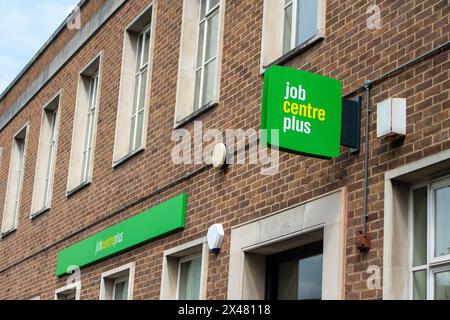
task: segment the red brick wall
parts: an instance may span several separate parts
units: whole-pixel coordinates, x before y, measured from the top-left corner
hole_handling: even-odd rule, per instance
[[[55,289],[65,285],[65,278],[57,279],[54,275],[58,251],[103,229],[183,192],[188,194],[187,224],[184,231],[159,239],[128,252],[82,269],[82,299],[96,299],[99,295],[101,273],[132,261],[136,262],[134,297],[138,299],[159,299],[163,251],[204,235],[211,224],[219,222],[224,224],[226,235],[224,245],[218,257],[210,256],[207,297],[211,299],[225,299],[227,290],[230,227],[307,200],[322,193],[346,186],[349,192],[345,290],[347,299],[381,299],[381,290],[367,290],[365,271],[370,263],[382,266],[384,175],[385,171],[449,148],[450,109],[449,54],[447,50],[373,87],[371,102],[374,111],[371,116],[370,136],[369,209],[368,230],[372,239],[372,251],[362,255],[354,248],[354,235],[361,227],[363,188],[363,153],[354,157],[344,147],[340,156],[333,160],[320,160],[281,152],[279,172],[273,176],[261,176],[259,165],[233,165],[223,172],[209,169],[174,187],[167,189],[143,202],[0,273],[0,298],[27,298],[38,295],[43,299],[53,299]],[[170,183],[195,167],[173,165],[169,156],[174,143],[170,141],[174,115],[182,6],[180,1],[158,1],[155,45],[146,150],[115,169],[111,166],[112,160],[124,28],[148,5],[148,1],[130,0],[103,27],[0,134],[0,144],[5,150],[0,170],[0,215],[3,209],[12,138],[14,133],[28,121],[29,126],[25,173],[17,232],[0,241],[0,269],[7,267],[136,200]],[[366,79],[372,80],[384,73],[449,40],[449,7],[446,1],[376,1],[382,10],[382,30],[370,30],[366,28],[367,8],[373,1],[335,1],[327,1],[326,37],[323,41],[289,61],[285,65],[341,79],[345,93],[361,86]],[[259,128],[262,79],[259,73],[262,13],[262,0],[226,0],[226,8],[220,98],[219,105],[200,117],[206,128]],[[93,178],[93,184],[67,199],[66,190],[78,71],[103,49],[101,93]],[[52,209],[34,221],[29,218],[42,106],[62,88],[61,118]],[[407,98],[407,135],[402,145],[376,140],[376,103],[390,96]],[[22,80],[0,105],[0,111],[9,105],[29,81]],[[67,35],[49,49],[53,53],[68,39]],[[37,65],[23,79],[32,79],[39,69]],[[102,1],[93,1],[92,9]],[[185,126],[190,131],[193,127],[192,123]],[[43,58],[41,67],[48,61]]]

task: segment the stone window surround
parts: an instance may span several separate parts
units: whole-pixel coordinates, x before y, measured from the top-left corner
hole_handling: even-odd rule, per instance
[[[54,299],[59,301],[58,296],[64,294],[68,294],[70,291],[75,290],[76,300],[80,300],[81,290],[81,282],[79,281],[72,283],[65,286],[56,290],[55,291],[55,295]]]
[[[201,252],[202,260],[201,264],[200,287],[199,300],[206,300],[206,295],[208,271],[209,251],[206,237],[200,238],[167,250],[163,254],[163,260],[160,299],[163,300],[173,300],[177,298],[179,263],[179,259],[192,254]]]
[[[135,264],[136,263],[132,262],[105,272],[101,274],[100,293],[99,300],[110,300],[108,296],[112,294],[112,287],[107,289],[108,284],[107,283],[108,280],[114,280],[123,277],[128,273],[129,280],[128,283],[128,300],[132,300],[133,298],[134,279],[135,271]],[[110,290],[111,289],[111,292],[106,292]]]
[[[385,177],[384,223],[383,270],[383,299],[388,300],[404,300],[411,299],[412,287],[410,273],[411,275],[411,249],[410,236],[411,232],[410,213],[409,207],[410,203],[410,187],[420,181],[433,179],[450,173],[450,150],[446,150],[438,153],[407,164],[386,172]]]
[[[260,70],[260,74],[264,73],[265,69],[272,65],[285,63],[287,61],[298,54],[309,48],[314,44],[320,41],[325,37],[326,19],[326,0],[319,0],[318,15],[318,31],[315,36],[300,44],[296,47],[284,54],[283,53],[283,32],[284,24],[279,22],[284,20],[284,0],[264,0],[263,9],[263,19],[261,43]]]
[[[73,129],[69,165],[66,196],[70,196],[88,185],[92,182],[95,153],[96,146],[97,128],[98,117],[100,109],[102,80],[102,62],[103,50],[90,61],[82,69],[78,76],[78,80]],[[83,84],[87,79],[87,75],[93,73],[93,68],[97,69],[98,74],[97,95],[97,104],[94,116],[94,121],[92,137],[92,146],[91,155],[88,172],[89,172],[87,181],[80,184],[79,182],[81,175],[82,152],[84,145],[84,139],[86,131],[85,119],[88,113],[83,111],[84,107],[88,112],[88,92],[82,92],[86,89],[89,90],[89,88],[83,88]],[[79,176],[74,170],[79,167],[80,172]],[[83,136],[83,139],[78,138]]]
[[[251,254],[256,250],[278,246],[287,240],[300,239],[317,231],[323,230],[323,264],[322,299],[344,299],[345,246],[346,235],[347,188],[344,187],[283,210],[243,224],[232,228],[231,233],[230,256],[228,282],[228,293],[227,298],[232,300],[249,299],[264,299],[265,285],[265,256]],[[252,256],[264,258],[254,260]],[[277,249],[281,251],[286,249]]]
[[[33,219],[49,210],[50,210],[53,194],[54,175],[55,171],[58,146],[58,142],[61,114],[62,89],[53,96],[44,106],[42,110],[38,148],[37,158],[34,179],[32,201],[30,215],[30,219]],[[54,108],[57,112],[55,127],[55,144],[53,153],[53,157],[50,170],[51,174],[48,190],[48,202],[47,206],[43,207],[36,202],[40,192],[40,196],[45,197],[44,193],[45,186],[40,185],[43,177],[40,175],[46,171],[42,169],[47,167],[48,157],[48,150],[44,147],[49,137],[50,132],[46,132],[48,128],[44,127],[48,124],[45,123],[46,112],[53,110]]]
[[[155,32],[157,21],[157,1],[152,1],[133,21],[128,24],[124,31],[124,37],[122,49],[122,60],[117,111],[112,167],[115,168],[141,152],[145,149],[147,137],[148,116],[149,114],[151,90],[151,84],[155,43]],[[131,126],[131,112],[133,105],[133,86],[135,71],[136,56],[135,53],[136,48],[135,39],[138,32],[137,27],[145,28],[148,24],[141,26],[142,22],[151,9],[150,25],[151,23],[149,57],[145,99],[144,119],[142,129],[142,134],[141,147],[132,152],[129,152],[129,134]]]
[[[3,216],[1,230],[1,238],[3,238],[14,232],[17,228],[19,219],[20,211],[21,194],[22,192],[25,167],[27,155],[28,137],[30,129],[29,123],[28,122],[20,128],[14,135],[12,141],[9,169],[8,170],[8,179],[6,188],[5,203],[4,202]],[[23,168],[22,169],[21,176],[19,181],[20,185],[18,189],[18,201],[19,203],[12,228],[9,230],[4,229],[5,216],[7,209],[7,198],[12,197],[10,189],[11,188],[11,176],[13,164],[13,158],[15,155],[15,149],[16,137],[22,133],[25,135],[24,140],[24,150],[22,164]]]
[[[224,25],[226,6],[226,0],[220,0],[218,43],[217,52],[216,78],[215,95],[213,100],[208,104],[193,112],[194,99],[195,67],[197,57],[198,35],[198,4],[199,0],[183,0],[183,7],[179,57],[177,81],[175,114],[174,119],[174,129],[178,128],[190,122],[207,111],[218,105],[220,97],[220,90],[222,63]]]

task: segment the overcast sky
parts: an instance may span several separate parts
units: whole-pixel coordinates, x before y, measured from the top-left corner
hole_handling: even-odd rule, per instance
[[[0,0],[0,94],[5,89],[48,39],[68,15],[73,7],[78,4],[79,0]]]

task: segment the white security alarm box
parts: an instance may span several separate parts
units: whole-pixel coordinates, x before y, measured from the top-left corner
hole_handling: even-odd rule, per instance
[[[401,136],[406,135],[406,99],[402,98],[389,98],[377,104],[377,138],[385,138],[390,137]]]
[[[223,225],[221,224],[214,224],[208,229],[207,236],[207,240],[210,251],[216,254],[218,254],[222,245],[224,237],[224,232]]]

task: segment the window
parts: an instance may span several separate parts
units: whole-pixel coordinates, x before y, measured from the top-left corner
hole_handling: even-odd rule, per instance
[[[283,49],[283,53],[287,52],[316,35],[318,31],[318,0],[285,0],[284,11]]]
[[[129,154],[137,150],[141,145],[145,103],[149,57],[150,37],[150,28],[148,27],[138,35],[138,47],[136,61],[136,71],[134,79],[134,85],[133,108],[130,121],[131,121],[131,130],[129,148]]]
[[[220,77],[220,69],[222,49],[222,40],[224,13],[223,2],[219,0],[185,0],[183,8],[183,18],[180,55],[177,88],[177,101],[175,123],[176,126],[184,122],[199,111],[214,105],[218,100]]]
[[[263,69],[264,68],[294,49],[298,50],[307,48],[312,43],[324,37],[325,31],[325,18],[326,14],[325,7],[325,0],[264,0],[263,28],[261,61]]]
[[[231,228],[230,241],[230,247],[227,298],[231,300],[296,299],[312,299],[335,300],[344,298],[345,254],[345,237],[346,205],[348,197],[346,188],[342,188],[307,202],[301,203],[268,215]]]
[[[1,170],[3,162],[3,149],[4,148],[0,147],[0,173],[1,171]],[[2,181],[0,184],[0,188],[3,183]]]
[[[127,300],[128,294],[128,285],[129,283],[128,276],[120,278],[119,278],[114,281],[112,297],[113,297],[113,300]]]
[[[18,221],[20,205],[21,192],[23,180],[24,172],[27,127],[23,127],[15,136],[13,140],[10,163],[9,174],[5,202],[2,225],[2,237],[7,235],[16,229]]]
[[[73,283],[66,286],[55,291],[55,300],[80,300],[81,287],[81,283],[79,282],[80,281]]]
[[[199,22],[198,29],[199,29],[197,47],[197,58],[196,67],[194,100],[193,111],[199,109],[212,101],[214,97],[217,57],[219,17],[219,0],[200,0]]]
[[[450,228],[450,212],[448,209],[450,206],[450,179],[447,178],[413,188],[411,193],[412,209],[413,236],[412,243],[412,278],[413,290],[412,297],[417,300],[426,299],[450,300],[450,234],[448,231]]]
[[[37,159],[33,192],[31,211],[31,217],[35,217],[50,208],[52,193],[54,171],[56,154],[59,118],[58,113],[60,96],[59,94],[54,98],[44,107],[42,117]]]
[[[131,263],[115,269],[104,273],[102,275],[100,293],[100,300],[132,300],[134,276],[135,264]]]
[[[81,179],[81,183],[84,183],[88,181],[89,171],[89,166],[90,160],[92,156],[93,143],[94,125],[94,120],[96,112],[97,106],[98,75],[96,72],[89,80],[89,98],[87,120],[87,124],[85,133],[84,146],[82,154],[82,162]]]
[[[200,292],[201,261],[201,252],[192,256],[185,257],[179,259],[178,274],[178,285],[177,294],[179,300],[198,300]]]
[[[121,77],[115,143],[113,165],[117,165],[144,148],[146,139],[147,118],[150,87],[153,40],[153,30],[154,26],[152,16],[154,11],[151,5],[126,29],[124,37],[124,49],[123,53]]]
[[[75,110],[73,134],[72,139],[71,152],[68,182],[68,195],[70,195],[91,182],[92,176],[97,123],[100,94],[100,71],[101,55],[99,55],[83,69],[79,76],[77,95],[77,102]]]
[[[321,241],[313,244],[275,254],[267,257],[266,276],[266,291],[267,299],[280,300],[320,300],[322,296],[322,275],[323,245]]]
[[[160,299],[166,299],[193,300],[206,299],[206,287],[209,249],[205,238],[201,238],[171,249],[164,252],[163,267],[162,275],[161,292]]]

